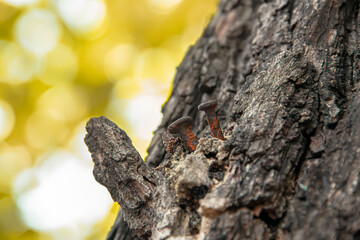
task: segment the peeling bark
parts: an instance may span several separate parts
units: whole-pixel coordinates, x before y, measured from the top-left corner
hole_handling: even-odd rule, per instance
[[[360,108],[359,80],[360,54],[359,1],[351,0],[275,0],[271,1],[223,0],[219,5],[218,11],[195,46],[191,47],[177,71],[173,84],[173,92],[162,110],[163,119],[148,149],[149,154],[145,165],[125,133],[105,118],[91,119],[87,125],[88,134],[86,140],[95,163],[94,174],[96,179],[108,188],[114,200],[120,202],[121,210],[108,239],[136,239],[135,234],[144,239],[360,239]],[[196,151],[192,153],[187,152],[177,138],[166,132],[167,127],[174,121],[183,116],[191,116],[193,120],[193,131],[200,139]],[[212,138],[203,113],[197,110],[197,105],[212,99],[218,99],[217,114],[225,136],[225,142]]]

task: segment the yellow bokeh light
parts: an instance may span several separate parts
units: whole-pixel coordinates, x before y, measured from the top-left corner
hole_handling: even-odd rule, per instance
[[[39,158],[37,166],[33,169],[25,171],[19,175],[20,179],[16,179],[16,186],[23,190],[23,192],[19,191],[16,198],[18,206],[22,211],[22,217],[27,225],[38,230],[45,230],[49,231],[56,236],[61,236],[56,229],[61,228],[65,228],[77,237],[73,239],[81,239],[85,237],[92,224],[105,216],[110,207],[112,202],[110,196],[102,186],[98,185],[93,178],[91,170],[92,166],[91,162],[85,162],[69,152],[60,150],[46,153]],[[37,181],[38,184],[30,188],[22,187],[23,183]],[[54,203],[56,203],[56,207],[54,209]],[[94,208],[97,210],[89,211]]]
[[[25,6],[29,6],[34,4],[40,1],[41,0],[2,0],[14,6],[20,7]]]
[[[8,20],[15,12],[15,10],[10,6],[4,3],[3,4],[0,0],[0,22]]]
[[[10,43],[2,42],[3,48],[1,48],[0,57],[1,60],[0,65],[0,76],[1,76],[0,80],[12,84],[19,84],[30,80],[37,71],[39,66],[39,59],[32,54],[28,52],[23,49],[18,45],[14,43]]]
[[[99,43],[97,44],[87,44],[81,47],[78,54],[79,60],[79,64],[83,66],[79,71],[79,75],[81,76],[80,80],[86,84],[92,84],[97,85],[106,83],[112,80],[107,77],[104,70],[104,60],[109,49],[109,45]]]
[[[41,56],[47,53],[53,49],[57,44],[61,34],[61,30],[59,26],[58,22],[55,16],[51,11],[40,9],[32,9],[20,17],[17,21],[15,27],[15,33],[17,41],[27,50],[37,55]]]
[[[112,93],[115,98],[119,99],[128,99],[132,98],[141,90],[140,81],[129,78],[123,78],[116,82],[116,83],[113,89],[113,91]]]
[[[172,9],[182,2],[182,0],[147,0],[147,2],[152,10],[157,13],[162,14],[166,14],[170,13]]]
[[[105,18],[106,14],[106,6],[102,0],[75,0],[77,1],[69,0],[52,0],[57,9],[61,17],[69,29],[73,30],[76,33],[83,34],[87,34],[91,33],[99,28],[103,22]]]
[[[126,113],[128,117],[130,123],[135,131],[136,136],[142,139],[147,140],[151,138],[153,132],[158,124],[160,123],[162,115],[160,111],[161,110],[161,106],[165,99],[165,97],[160,95],[155,92],[153,94],[144,92],[142,92],[136,96],[131,100],[129,102],[126,108]]]
[[[18,210],[16,205],[14,201],[11,197],[3,197],[5,198],[0,198],[0,235],[1,239],[12,240],[19,239],[19,235],[23,232],[27,230],[27,228],[22,223],[20,218],[18,215]],[[6,231],[11,233],[7,236],[5,238],[2,234],[2,233],[7,232]]]
[[[104,61],[104,65],[105,71],[109,79],[119,79],[125,76],[125,75],[129,76],[133,76],[134,72],[136,71],[135,62],[137,56],[138,56],[139,52],[134,45],[130,44],[120,44],[109,51],[106,56]]]
[[[65,141],[69,131],[67,124],[63,121],[53,118],[49,112],[45,110],[41,109],[33,113],[27,121],[26,126],[26,136],[27,144],[32,147],[38,149],[47,149],[54,146],[58,145]]]
[[[6,102],[0,99],[0,141],[5,139],[10,134],[13,129],[15,122],[15,115],[13,110],[11,106]]]
[[[76,76],[78,67],[77,58],[75,54],[71,48],[63,44],[59,44],[55,49],[47,54],[43,59],[41,63],[40,68],[37,74],[40,80],[47,84],[53,85],[66,82],[70,82],[74,80]]]
[[[4,144],[0,148],[0,192],[10,192],[12,182],[17,174],[22,170],[31,166],[31,158],[30,154],[25,147],[21,146],[16,146],[14,147]]]
[[[168,50],[163,48],[155,48],[151,49],[147,49],[139,56],[136,67],[139,78],[151,80],[160,83],[169,82],[173,75],[175,71],[174,64],[172,57]]]
[[[66,84],[58,85],[51,88],[47,91],[40,97],[38,101],[38,105],[39,109],[45,110],[54,120],[65,121],[73,121],[82,118],[87,111],[87,104],[84,100],[83,92],[79,88]]]
[[[85,126],[88,119],[84,119],[78,123],[71,135],[73,136],[69,139],[71,139],[68,144],[68,149],[70,149],[73,154],[79,159],[83,161],[84,164],[89,164],[88,159],[91,158],[91,154],[89,152],[87,147],[84,143],[84,139],[86,134],[86,129],[83,127]]]

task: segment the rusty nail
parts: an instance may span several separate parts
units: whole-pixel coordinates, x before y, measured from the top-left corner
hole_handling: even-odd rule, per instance
[[[213,100],[199,105],[198,108],[199,110],[204,111],[207,117],[207,121],[211,129],[212,135],[212,136],[217,138],[221,140],[224,140],[224,135],[223,137],[222,131],[220,125],[216,116],[215,109],[217,105],[218,104],[216,100]]]
[[[197,144],[198,146],[198,141],[193,133],[190,128],[192,123],[192,119],[189,117],[183,117],[173,122],[168,128],[169,133],[174,134],[179,134],[185,144],[187,149],[191,151],[195,151]]]

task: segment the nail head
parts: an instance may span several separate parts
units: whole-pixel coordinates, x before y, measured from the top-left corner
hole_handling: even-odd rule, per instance
[[[213,100],[206,102],[199,105],[198,108],[199,110],[203,111],[207,109],[216,107],[218,103],[217,100]]]
[[[173,123],[168,126],[168,129],[169,133],[174,134],[175,134],[179,133],[180,129],[184,127],[190,126],[192,123],[193,122],[191,118],[191,117],[186,116],[188,117],[183,117],[173,122]]]

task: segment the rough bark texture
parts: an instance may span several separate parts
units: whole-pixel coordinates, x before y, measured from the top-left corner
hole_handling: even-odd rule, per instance
[[[234,0],[222,0],[219,5],[218,11],[195,46],[191,47],[177,71],[173,84],[173,92],[162,110],[164,118],[153,138],[145,165],[127,139],[125,145],[119,140],[125,133],[105,118],[94,119],[88,122],[88,135],[86,140],[95,162],[94,175],[99,182],[107,186],[115,201],[119,201],[121,208],[118,218],[108,238],[116,240],[141,238],[164,239],[360,239],[360,100],[359,79],[360,55],[359,0],[279,0],[268,1]],[[183,116],[190,116],[194,119],[193,131],[200,139],[197,149],[192,153],[186,152],[177,138],[173,138],[165,131],[172,122]],[[212,138],[203,113],[196,110],[199,104],[212,99],[217,99],[219,103],[217,112],[226,140],[222,141]]]

